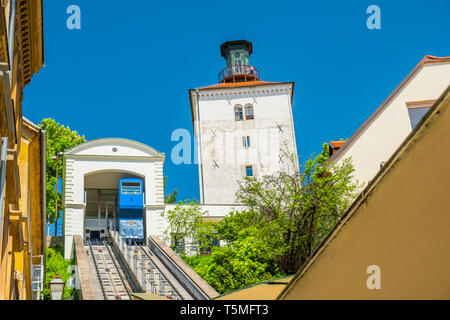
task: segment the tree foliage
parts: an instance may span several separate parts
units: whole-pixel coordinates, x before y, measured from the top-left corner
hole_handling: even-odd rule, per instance
[[[171,204],[176,203],[176,199],[178,192],[178,191],[176,188],[173,192],[167,195],[166,193],[164,196],[164,202],[168,204]],[[167,188],[167,183],[168,177],[166,176],[164,176],[163,182],[164,188],[164,192]]]
[[[61,247],[48,247],[46,250],[46,265],[45,282],[43,292],[45,300],[50,300],[49,282],[57,275],[66,283],[65,288],[64,286],[63,300],[69,300],[75,295],[77,295],[76,289],[69,288],[68,282],[69,278],[73,275],[70,266],[75,265],[75,259],[69,260],[65,260],[63,254],[65,250]]]
[[[279,277],[284,273],[274,264],[270,258],[270,248],[264,243],[255,237],[252,236],[240,239],[233,244],[222,247],[213,247],[211,255],[200,255],[183,258],[201,277],[220,293],[226,293],[252,284]]]
[[[204,223],[203,218],[207,213],[207,211],[201,209],[197,201],[185,200],[184,202],[180,201],[175,208],[164,213],[169,223],[169,227],[165,232],[165,240],[171,242],[172,249],[179,251],[179,250],[184,251],[184,248],[177,248],[176,239],[188,237],[191,242],[195,243],[200,250],[209,247],[212,241],[211,237],[214,233],[210,223]]]
[[[72,131],[70,128],[60,124],[53,119],[49,118],[44,118],[39,126],[40,127],[47,132],[47,157],[46,161],[47,169],[46,173],[47,179],[46,189],[47,199],[47,218],[48,222],[53,223],[55,222],[55,202],[58,198],[58,204],[61,204],[62,197],[60,193],[56,191],[55,187],[56,185],[56,164],[55,157],[60,153],[62,153],[82,143],[86,142],[85,136],[80,136],[76,131]],[[63,161],[62,157],[58,157],[58,174],[60,178],[62,178],[63,166]]]
[[[356,197],[360,186],[352,180],[354,169],[350,158],[346,159],[339,165],[328,163],[328,147],[324,145],[323,152],[316,157],[312,157],[298,170],[288,170],[260,177],[248,177],[241,182],[237,197],[240,202],[247,205],[249,209],[229,219],[240,219],[244,223],[237,223],[240,230],[251,228],[256,230],[258,238],[269,244],[276,257],[275,261],[284,272],[288,274],[295,273],[325,238],[336,224]],[[285,158],[293,169],[295,167],[296,157],[285,152]]]
[[[210,256],[183,257],[187,263],[219,292],[223,293],[255,283],[285,275],[295,273],[327,236],[356,197],[361,186],[352,180],[354,169],[349,158],[338,165],[328,163],[328,147],[324,145],[323,152],[317,156],[310,157],[300,169],[295,155],[284,152],[285,168],[279,172],[258,177],[248,177],[241,181],[237,197],[238,201],[246,206],[245,210],[232,212],[214,227],[214,236],[227,243],[225,247],[214,247]]]

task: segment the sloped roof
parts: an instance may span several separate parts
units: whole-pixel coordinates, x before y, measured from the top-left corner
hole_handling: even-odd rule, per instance
[[[354,133],[339,150],[336,151],[327,161],[332,161],[351,146],[355,141],[386,107],[394,98],[404,87],[413,77],[425,64],[438,63],[443,63],[450,62],[450,56],[444,57],[438,57],[430,55],[426,55],[414,68],[408,75],[370,116],[366,120]]]
[[[281,82],[260,81],[259,81],[249,81],[245,82],[225,83],[221,83],[202,87],[198,88],[199,90],[208,89],[227,88],[243,87],[254,86],[272,84],[280,84]]]
[[[347,141],[331,141],[329,142],[331,146],[335,149],[342,147],[345,143]]]
[[[216,300],[274,300],[290,282],[295,275],[290,275],[284,277],[252,285],[239,289],[233,291],[222,295],[214,299]]]
[[[149,146],[139,142],[127,139],[119,138],[104,138],[90,141],[79,145],[65,152],[64,151],[64,155],[77,155],[84,154],[88,155],[90,154],[89,150],[93,150],[93,149],[106,146],[115,145],[125,147],[131,149],[137,150],[143,155],[151,157],[160,158],[165,158],[164,154]]]

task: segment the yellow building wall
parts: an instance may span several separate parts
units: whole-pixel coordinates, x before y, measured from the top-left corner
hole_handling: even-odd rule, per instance
[[[22,117],[23,88],[30,82],[32,77],[43,66],[42,7],[42,0],[25,0],[16,2],[13,48],[7,48],[9,23],[0,23],[0,63],[3,69],[9,65],[9,73],[0,70],[0,131],[1,137],[8,137],[8,148],[5,196],[3,204],[2,221],[0,233],[0,300],[7,299],[32,299],[31,280],[32,256],[45,255],[45,182],[45,162],[42,156],[45,145],[43,132],[33,124]],[[11,0],[2,0],[0,8],[0,18],[9,20]],[[11,61],[9,61],[8,49],[12,49],[14,53]]]
[[[281,299],[450,299],[450,212],[448,199],[450,198],[450,149],[447,144],[450,139],[450,92],[448,88],[432,112],[401,147],[352,207],[345,217],[317,253],[295,277],[279,297]],[[368,289],[375,283],[372,271],[368,273],[367,268],[373,265],[380,266],[380,289]]]

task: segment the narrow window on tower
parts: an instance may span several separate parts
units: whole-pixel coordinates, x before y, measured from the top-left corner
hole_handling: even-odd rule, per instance
[[[251,104],[247,104],[245,107],[245,112],[246,120],[249,120],[254,119],[254,113],[253,106]]]
[[[243,120],[243,112],[242,107],[241,105],[237,105],[234,107],[235,115],[235,120],[238,121]]]
[[[253,169],[251,165],[250,166],[246,166],[246,176],[248,177],[252,177],[253,175]]]
[[[250,138],[249,136],[244,136],[242,137],[243,147],[249,148],[247,147],[251,147],[251,143]]]

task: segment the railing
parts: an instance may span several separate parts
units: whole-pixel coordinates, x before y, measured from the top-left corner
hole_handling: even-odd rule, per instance
[[[7,154],[8,138],[6,137],[2,137],[1,141],[0,158],[0,233],[2,232],[3,214],[4,197],[5,193],[6,168],[7,160]],[[1,240],[2,234],[0,234],[0,243],[1,245]]]
[[[32,256],[31,274],[32,286],[32,290],[35,294],[33,298],[36,300],[40,300],[42,299],[42,295],[44,280],[44,274],[43,255],[40,255],[36,256]],[[34,263],[37,259],[38,263]]]
[[[207,294],[176,264],[161,248],[150,236],[148,239],[148,247],[155,256],[171,271],[173,275],[190,295],[196,300],[208,300],[209,298]]]
[[[87,229],[91,229],[95,230],[100,229],[106,229],[107,227],[107,220],[106,218],[100,219],[96,218],[90,219],[91,218],[86,218],[85,221],[85,228]]]
[[[109,256],[110,256],[114,266],[116,269],[120,279],[121,280],[129,298],[131,299],[131,292],[130,292],[125,284],[125,280],[120,273],[119,270],[120,269],[119,262],[115,260],[113,251],[112,253],[109,246],[105,241],[106,240],[101,240],[104,245],[107,249]]]
[[[100,274],[99,270],[99,266],[97,265],[97,261],[94,253],[90,239],[87,239],[86,242],[89,247],[89,251],[95,266],[95,268],[100,284],[101,289],[104,297],[106,298],[106,293],[103,285],[102,284],[103,280]]]
[[[159,266],[152,259],[147,247],[133,243],[128,244],[127,241],[120,237],[119,232],[115,230],[115,224],[110,220],[108,224],[108,228],[111,241],[115,247],[120,253],[124,262],[128,265],[129,269],[140,286],[144,290],[160,296],[169,297],[174,300],[178,300],[184,297],[186,298],[186,293],[182,292],[182,295],[174,288],[178,285],[172,281],[175,279],[167,278],[169,271],[167,270],[161,270]]]
[[[87,240],[91,256],[92,256],[96,271],[99,280],[103,295],[106,300],[116,299],[122,299],[123,296],[126,299],[131,299],[131,295],[125,283],[125,280],[121,274],[119,265],[116,262],[114,253],[111,252],[108,244],[102,239],[96,239],[94,242]],[[97,251],[94,253],[94,245]],[[118,276],[115,279],[114,275]]]
[[[260,80],[260,74],[258,69],[253,66],[249,65],[236,65],[238,64],[224,68],[218,75],[219,83],[224,82],[228,82],[247,81],[251,81]]]

